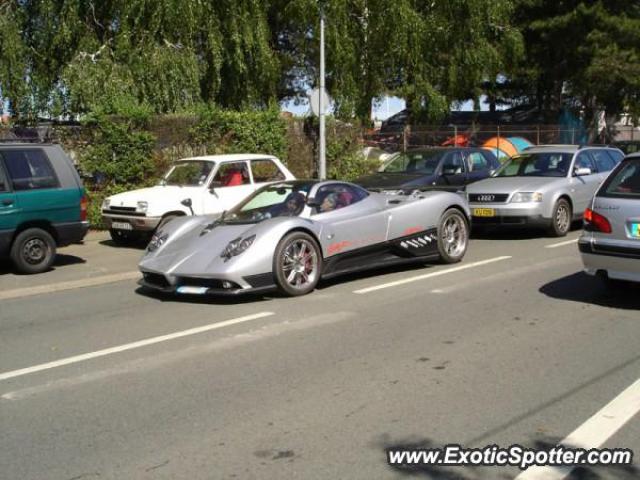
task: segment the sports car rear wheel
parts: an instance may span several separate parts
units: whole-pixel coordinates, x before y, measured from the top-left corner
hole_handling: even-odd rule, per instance
[[[438,250],[441,258],[444,263],[458,263],[464,256],[467,249],[469,238],[469,228],[465,216],[457,209],[451,208],[445,212],[441,218],[438,228]]]
[[[294,296],[306,294],[314,289],[319,280],[322,266],[322,258],[320,250],[314,238],[303,232],[292,232],[284,237],[278,245],[275,252],[273,269],[276,282],[280,290],[287,295]]]

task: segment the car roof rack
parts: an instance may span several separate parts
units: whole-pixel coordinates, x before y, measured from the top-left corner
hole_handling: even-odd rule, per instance
[[[13,144],[22,143],[50,143],[50,140],[45,140],[39,137],[20,137],[18,138],[0,138],[0,144],[10,144],[15,143]]]
[[[607,144],[580,144],[578,147],[579,150],[584,148],[591,147],[606,147],[611,148],[611,145]]]

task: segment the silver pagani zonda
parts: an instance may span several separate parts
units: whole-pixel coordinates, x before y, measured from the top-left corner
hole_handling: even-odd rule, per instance
[[[189,216],[176,219],[163,226],[153,237],[139,266],[143,276],[139,284],[150,289],[181,294],[236,294],[265,291],[277,288],[289,295],[303,295],[313,290],[320,279],[348,272],[397,263],[440,259],[447,263],[456,263],[464,257],[469,241],[469,209],[465,199],[456,193],[437,191],[395,196],[370,192],[350,183],[334,181],[286,181],[261,188],[231,210],[216,216]]]

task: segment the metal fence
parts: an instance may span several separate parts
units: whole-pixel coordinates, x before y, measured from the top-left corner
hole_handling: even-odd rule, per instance
[[[367,146],[376,147],[389,152],[396,151],[404,151],[411,148],[442,146],[481,146],[492,139],[499,145],[502,139],[506,140],[513,137],[519,137],[535,145],[546,144],[588,144],[588,132],[583,128],[568,128],[563,125],[528,125],[498,126],[452,125],[444,127],[419,126],[413,127],[405,127],[403,131],[384,133],[377,132],[364,134],[364,142]],[[623,126],[607,133],[607,138],[598,139],[594,143],[610,143],[618,141],[640,140],[640,130],[632,126]]]

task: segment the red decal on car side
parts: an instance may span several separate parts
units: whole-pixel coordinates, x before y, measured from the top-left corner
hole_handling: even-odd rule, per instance
[[[411,235],[415,233],[417,233],[423,230],[423,228],[419,226],[413,226],[415,227],[410,227],[405,229],[403,233],[403,236],[406,236]]]
[[[328,254],[330,255],[341,252],[343,250],[351,246],[351,242],[347,241],[340,241],[342,242],[337,242],[329,245],[328,250]]]

